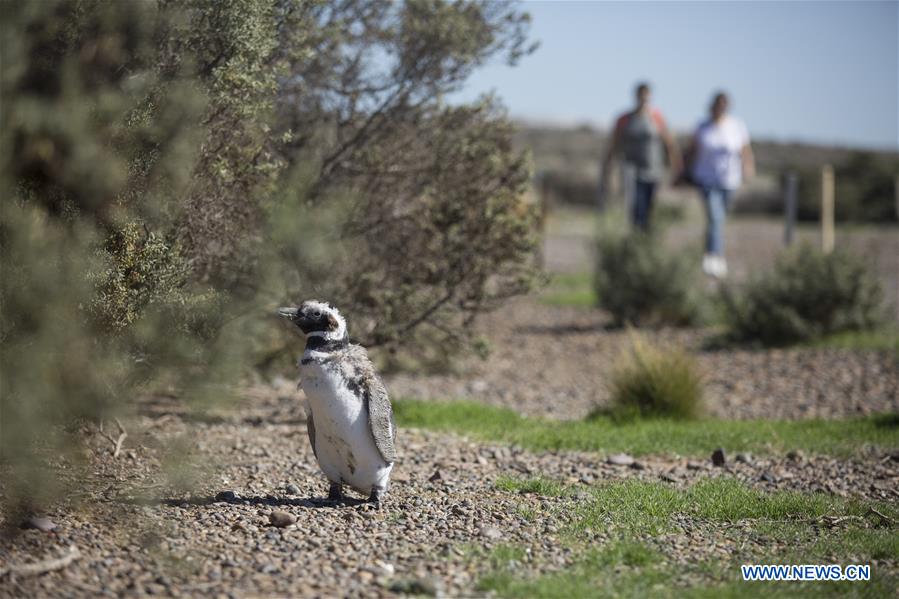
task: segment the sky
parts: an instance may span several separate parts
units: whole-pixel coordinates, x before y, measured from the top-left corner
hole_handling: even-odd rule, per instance
[[[733,113],[746,122],[753,137],[783,141],[794,141],[898,150],[899,146],[899,1],[688,1],[646,2],[554,1],[525,1],[522,7],[532,15],[531,37],[541,43],[537,51],[510,68],[497,59],[473,74],[465,88],[454,97],[464,102],[494,90],[515,118],[569,124],[588,123],[609,128],[616,114],[631,107],[634,84],[644,79],[652,83],[654,102],[674,129],[689,132],[706,113],[712,93],[721,88],[731,94]]]

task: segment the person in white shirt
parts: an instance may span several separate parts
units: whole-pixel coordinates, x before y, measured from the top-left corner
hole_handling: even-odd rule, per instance
[[[727,265],[724,255],[724,223],[731,194],[744,180],[753,176],[755,168],[748,130],[741,120],[728,114],[730,100],[726,93],[720,92],[714,96],[710,109],[710,118],[699,125],[694,136],[690,153],[691,159],[691,177],[694,183],[700,187],[703,196],[707,218],[705,249],[702,265],[705,274],[722,279],[727,273]]]

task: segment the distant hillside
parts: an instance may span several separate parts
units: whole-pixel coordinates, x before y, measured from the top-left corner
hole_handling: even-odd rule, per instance
[[[598,176],[598,165],[607,148],[608,132],[587,125],[565,128],[519,122],[520,130],[516,140],[520,147],[531,149],[537,170],[556,169],[562,168],[573,171],[588,171]],[[771,174],[778,173],[789,167],[800,168],[830,164],[835,165],[844,164],[852,155],[861,151],[899,161],[899,153],[891,152],[860,150],[844,147],[824,146],[801,143],[785,143],[763,140],[753,140],[753,146],[759,171]],[[688,135],[679,135],[679,142],[684,149],[689,141]]]
[[[824,146],[800,143],[782,143],[756,139],[753,144],[759,176],[741,193],[734,208],[737,212],[756,213],[771,213],[783,211],[779,180],[786,171],[797,171],[800,182],[800,219],[813,220],[818,218],[818,175],[821,165],[832,164],[837,174],[837,218],[841,220],[875,222],[895,221],[897,217],[894,186],[899,170],[899,153]],[[552,200],[580,204],[591,204],[595,201],[601,161],[607,149],[608,132],[589,126],[563,127],[522,123],[515,140],[519,147],[532,153],[535,168]],[[686,148],[690,137],[683,135],[678,137],[681,148]]]

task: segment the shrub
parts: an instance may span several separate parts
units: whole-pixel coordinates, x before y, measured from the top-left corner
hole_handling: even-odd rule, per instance
[[[639,337],[633,334],[630,352],[623,355],[616,364],[611,374],[610,386],[613,415],[621,417],[666,417],[680,419],[688,419],[698,417],[703,412],[703,379],[694,357],[682,350],[653,347]]]
[[[639,326],[686,325],[697,322],[700,314],[696,280],[696,260],[686,252],[673,252],[663,247],[657,236],[634,232],[623,236],[607,230],[601,237],[598,246],[598,257],[595,283],[599,305],[610,312],[617,325],[631,324]]]
[[[490,59],[503,59],[512,64],[531,49],[527,42],[528,18],[512,1],[437,2],[418,0],[399,3],[371,1],[306,3],[292,14],[309,16],[317,26],[310,39],[285,39],[279,52],[286,57],[289,71],[279,88],[277,135],[291,133],[284,160],[308,169],[311,179],[305,203],[318,213],[344,196],[348,207],[338,229],[344,259],[335,258],[316,292],[334,300],[352,323],[352,335],[366,346],[380,345],[437,363],[471,342],[465,332],[475,317],[507,298],[530,290],[535,282],[536,207],[523,201],[531,175],[527,155],[513,146],[514,127],[496,101],[489,96],[467,105],[448,104],[441,99],[458,89],[474,68]],[[288,290],[288,298],[303,297],[316,282],[306,279]]]
[[[878,278],[860,258],[841,250],[826,255],[806,244],[780,255],[773,269],[752,279],[738,291],[728,286],[722,287],[722,298],[731,338],[740,341],[756,341],[766,345],[780,345],[811,340],[825,335],[846,331],[859,331],[873,329],[882,319],[882,291]]]

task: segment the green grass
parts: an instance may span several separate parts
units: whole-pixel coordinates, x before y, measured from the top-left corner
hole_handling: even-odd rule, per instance
[[[874,570],[871,583],[743,583],[738,576],[740,563],[870,563],[899,561],[899,537],[896,530],[899,507],[875,502],[844,499],[824,494],[789,492],[765,493],[746,486],[735,479],[722,477],[701,481],[684,490],[666,484],[632,480],[614,481],[589,488],[589,498],[583,499],[583,485],[575,489],[544,478],[530,479],[502,478],[496,486],[505,491],[561,496],[581,492],[574,507],[564,507],[569,523],[560,542],[576,550],[573,564],[561,570],[535,577],[522,576],[521,562],[539,560],[541,556],[527,556],[521,547],[504,545],[480,561],[489,564],[478,588],[506,597],[546,597],[643,596],[742,597],[762,591],[773,596],[855,594],[881,596],[898,583],[892,569]],[[707,559],[676,565],[655,541],[662,535],[680,533],[671,520],[676,513],[698,524],[695,533],[710,541],[725,539],[734,551],[728,556],[711,552]],[[598,547],[586,532],[602,530],[613,537]],[[825,517],[843,517],[842,524],[827,527]],[[893,521],[886,523],[870,509],[875,508]]]
[[[729,598],[756,599],[761,592],[767,597],[831,597],[835,596],[876,597],[893,596],[899,579],[895,575],[872,568],[872,581],[858,583],[836,582],[743,582],[740,578],[740,563],[734,559],[707,560],[685,564],[673,564],[665,560],[665,555],[657,550],[633,541],[618,541],[602,549],[589,549],[580,555],[574,564],[562,570],[534,577],[508,566],[493,569],[479,580],[478,589],[501,597],[547,599],[563,597],[570,599],[600,597]],[[765,563],[761,555],[755,563]],[[839,561],[844,565],[851,562]]]
[[[591,499],[578,502],[568,532],[575,539],[585,530],[613,530],[628,535],[655,535],[671,531],[670,520],[674,514],[685,514],[693,518],[714,522],[727,523],[750,520],[779,523],[827,516],[846,517],[875,526],[884,523],[870,508],[875,509],[894,521],[899,520],[899,506],[859,500],[850,500],[827,494],[784,491],[768,493],[746,486],[735,478],[722,476],[704,479],[684,490],[661,482],[651,482],[632,479],[611,481],[590,488]],[[549,496],[562,496],[583,490],[582,485],[576,488],[542,477],[522,479],[502,476],[496,483],[498,489],[516,493],[532,493]],[[888,554],[890,559],[899,559],[899,539],[878,539],[878,543]]]
[[[593,276],[589,273],[561,273],[553,275],[547,290],[539,297],[539,301],[544,305],[585,308],[591,308],[596,306],[598,302],[593,283]]]
[[[856,332],[846,332],[827,336],[804,345],[811,347],[868,350],[885,350],[899,353],[899,329],[888,326],[878,331]]]
[[[624,452],[637,456],[651,454],[676,454],[684,456],[708,456],[716,447],[723,447],[730,453],[744,451],[760,454],[769,454],[798,449],[808,452],[843,457],[853,455],[867,446],[891,449],[899,447],[899,415],[867,417],[841,420],[773,421],[737,421],[715,420],[677,421],[662,419],[648,419],[620,422],[601,415],[582,421],[559,421],[521,416],[511,410],[487,406],[469,401],[437,402],[410,400],[394,401],[395,413],[401,426],[437,430],[469,435],[479,439],[515,444],[533,450],[577,450],[615,453]]]

